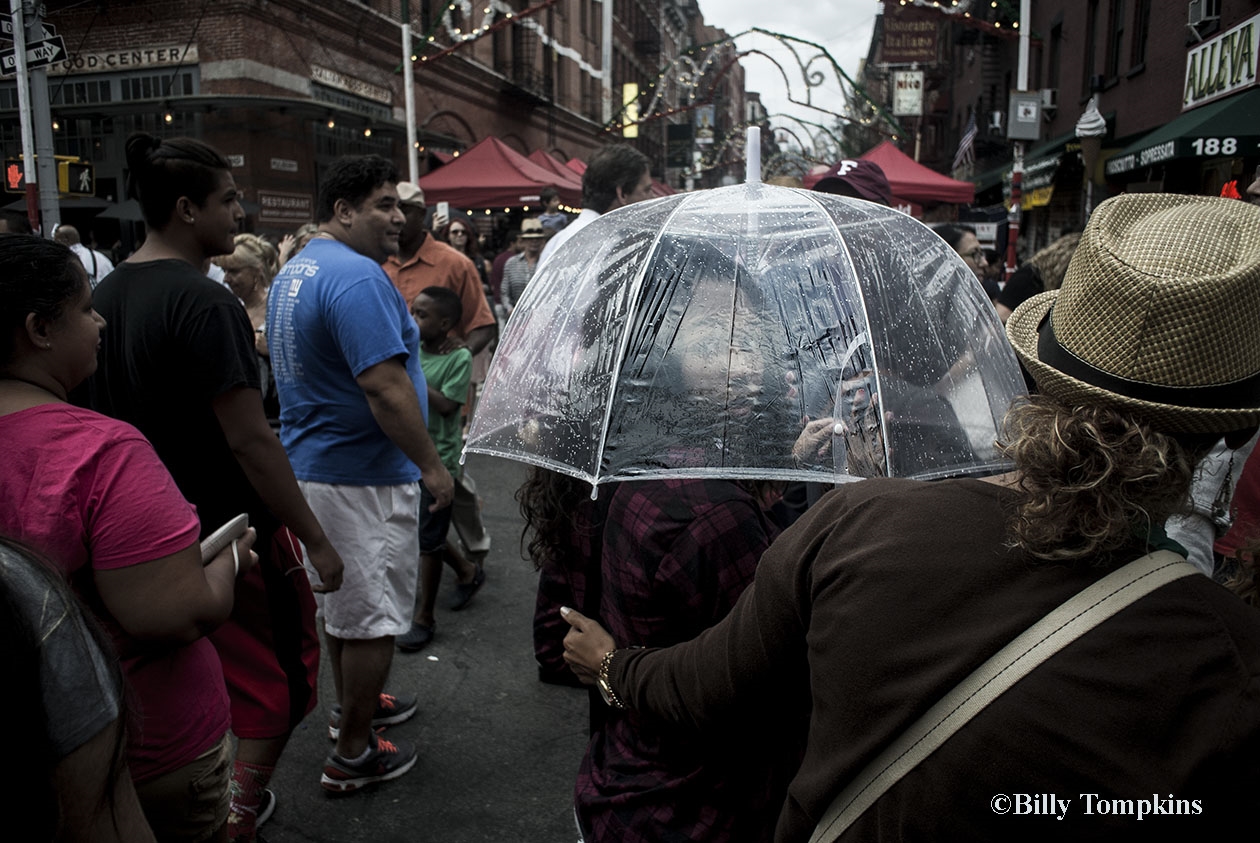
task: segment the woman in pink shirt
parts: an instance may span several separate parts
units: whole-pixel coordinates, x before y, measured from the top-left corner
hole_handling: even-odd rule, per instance
[[[253,564],[253,530],[203,566],[199,548],[199,520],[145,438],[129,425],[67,403],[67,393],[93,373],[104,320],[94,311],[86,271],[66,246],[28,235],[0,235],[0,463],[0,531],[35,547],[53,561],[110,633],[136,702],[129,730],[128,763],[145,815],[159,840],[225,840],[231,758],[228,704],[218,655],[203,636],[225,620],[232,609],[235,577]]]

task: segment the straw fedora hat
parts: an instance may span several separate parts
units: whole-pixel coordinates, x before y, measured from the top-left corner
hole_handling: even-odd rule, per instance
[[[1008,319],[1007,332],[1014,349],[1043,392],[1070,406],[1110,406],[1124,410],[1159,430],[1172,433],[1227,433],[1260,423],[1260,208],[1233,199],[1159,194],[1134,194],[1115,197],[1099,205],[1088,223],[1059,290],[1043,293],[1024,302]]]
[[[541,222],[535,218],[530,218],[522,221],[519,236],[523,239],[539,239],[546,238],[548,235]]]

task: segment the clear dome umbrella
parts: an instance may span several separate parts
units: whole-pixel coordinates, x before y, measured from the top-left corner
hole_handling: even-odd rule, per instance
[[[541,465],[594,483],[668,477],[754,478],[836,482],[873,476],[934,477],[994,473],[1008,468],[995,449],[1000,420],[1013,399],[1025,392],[1019,368],[992,306],[971,271],[942,239],[908,215],[863,201],[754,182],[638,203],[602,216],[565,243],[533,277],[502,334],[469,433],[465,450]]]

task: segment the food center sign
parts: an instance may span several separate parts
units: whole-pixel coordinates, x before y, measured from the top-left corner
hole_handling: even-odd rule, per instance
[[[1222,34],[1199,45],[1188,53],[1183,91],[1183,112],[1229,95],[1256,84],[1259,43],[1257,37],[1260,27],[1260,15],[1257,15]]]

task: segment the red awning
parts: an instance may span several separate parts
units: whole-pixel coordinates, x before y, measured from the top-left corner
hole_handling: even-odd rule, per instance
[[[859,157],[879,165],[885,173],[894,196],[917,203],[948,203],[969,204],[974,201],[975,189],[974,184],[950,178],[918,163],[902,152],[891,141],[885,141]]]
[[[528,155],[529,160],[550,171],[569,182],[580,190],[581,184],[581,177],[573,171],[550,155],[542,150],[536,150]]]
[[[427,203],[431,206],[436,202],[445,201],[462,208],[519,207],[523,205],[537,205],[542,188],[555,186],[563,203],[574,206],[580,205],[581,195],[580,186],[537,164],[513,150],[497,138],[487,137],[441,168],[420,178],[417,183],[424,190]]]
[[[672,195],[678,192],[666,184],[657,180],[653,180],[651,190],[654,197],[662,197]]]
[[[586,170],[586,164],[581,160],[575,157],[566,162],[565,166],[576,172],[579,176],[584,174]]]

